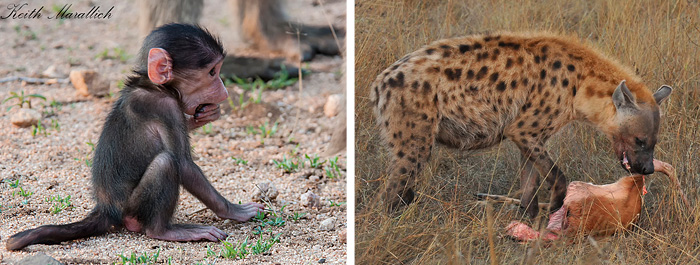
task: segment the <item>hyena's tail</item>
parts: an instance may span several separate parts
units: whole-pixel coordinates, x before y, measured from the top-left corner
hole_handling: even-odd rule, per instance
[[[107,232],[114,225],[118,225],[122,222],[117,218],[114,218],[100,207],[96,207],[87,217],[80,221],[63,225],[46,225],[36,228],[23,231],[13,235],[8,240],[6,244],[6,249],[11,251],[22,249],[30,245],[37,244],[58,244],[62,242],[93,236],[101,235]]]

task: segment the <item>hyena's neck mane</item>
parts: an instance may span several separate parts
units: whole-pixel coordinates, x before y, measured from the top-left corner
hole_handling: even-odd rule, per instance
[[[657,106],[652,93],[636,74],[616,61],[607,57],[593,48],[583,44],[575,38],[561,38],[553,37],[551,41],[566,45],[573,57],[580,58],[581,71],[578,75],[578,91],[574,97],[573,105],[575,118],[591,123],[603,131],[607,128],[615,128],[614,119],[616,112],[612,99],[613,93],[622,80],[626,80],[626,85],[635,97],[638,104],[652,107]]]

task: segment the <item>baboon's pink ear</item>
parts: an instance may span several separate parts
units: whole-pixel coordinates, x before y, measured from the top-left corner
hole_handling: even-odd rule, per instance
[[[169,55],[168,52],[161,48],[153,48],[149,50],[148,61],[148,74],[149,78],[153,83],[161,85],[166,83],[172,80],[173,76],[172,67],[172,60]]]

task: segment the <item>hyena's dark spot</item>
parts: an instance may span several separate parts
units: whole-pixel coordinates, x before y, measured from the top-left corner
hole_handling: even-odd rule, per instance
[[[448,49],[452,48],[448,45],[444,44],[439,46],[441,47],[440,48],[444,49]]]
[[[482,66],[475,76],[477,81],[482,79],[488,72],[488,67],[486,66]]]
[[[424,81],[423,84],[423,92],[426,93],[430,92],[431,91],[431,87],[429,82],[428,81]]]
[[[411,86],[415,91],[416,88],[417,90],[419,86],[419,82],[418,81],[414,81]]]
[[[524,86],[527,86],[529,81],[528,78],[523,78],[523,82],[522,80]]]
[[[392,78],[389,79],[388,82],[387,82],[390,87],[394,87],[395,88],[400,87],[398,88],[404,87],[404,76],[403,72],[399,72],[396,76],[396,79]]]
[[[575,71],[575,66],[571,64],[570,63],[567,67],[567,69],[571,72]]]
[[[510,84],[512,89],[515,89],[517,86],[517,82],[516,80],[512,80]]]
[[[488,56],[489,56],[487,51],[485,52],[479,53],[477,56],[477,61],[480,61],[484,59],[488,58]]]
[[[572,59],[579,61],[583,60],[583,57],[577,56],[572,55],[574,54],[569,54],[569,57]]]
[[[513,60],[511,58],[507,58],[505,68],[507,69],[511,68],[513,64]]]
[[[476,51],[476,49],[481,49],[483,47],[481,43],[477,42],[476,41],[473,45],[473,47]]]
[[[493,61],[497,60],[497,59],[500,54],[500,50],[498,49],[494,49],[491,58]]]
[[[537,54],[534,58],[535,63],[539,64],[540,62],[540,56],[538,55]]]
[[[471,86],[469,87],[470,91],[474,92],[478,91],[478,87],[476,86]]]
[[[502,41],[498,43],[499,48],[500,47],[506,47],[510,48],[514,50],[518,50],[520,48],[520,44],[516,43],[514,43],[504,42]]]
[[[434,74],[440,72],[440,67],[434,66],[436,67],[431,67],[426,70],[429,73]]]
[[[463,44],[461,45],[459,45],[459,51],[464,54],[465,53],[471,50],[472,49],[471,45]]]
[[[461,68],[454,69],[448,68],[444,70],[444,72],[449,81],[450,80],[453,81],[457,81],[461,78],[462,70]]]
[[[545,114],[547,114],[551,111],[551,107],[549,106],[547,106],[544,111]]]
[[[548,50],[548,46],[546,45],[541,48],[541,52],[544,54],[546,54]]]
[[[426,50],[426,54],[430,55],[435,52],[435,49],[431,48]]]
[[[493,83],[497,81],[498,81],[499,73],[497,72],[495,72],[491,74],[490,77],[490,81]]]
[[[519,66],[523,65],[524,61],[524,58],[521,56],[520,55],[517,59],[517,63]]]
[[[446,51],[443,51],[442,57],[445,58],[449,57],[451,56],[451,52],[448,50],[444,50]]]
[[[572,92],[573,96],[576,96],[576,91],[577,93],[576,88],[576,86],[573,86],[572,88]]]
[[[558,61],[555,61],[552,65],[553,70],[557,70],[561,68],[562,65],[560,61],[556,60]]]
[[[506,85],[504,81],[502,81],[497,85],[496,89],[501,92],[505,91],[506,87]]]
[[[555,86],[557,83],[557,77],[552,77],[550,84],[551,86]]]
[[[524,125],[524,121],[520,121],[517,123],[517,127],[520,128]]]
[[[565,89],[569,84],[569,80],[565,78],[565,79],[562,80],[562,85]]]
[[[546,76],[546,70],[542,69],[540,72],[540,79],[544,79]]]
[[[399,158],[403,158],[405,155],[406,154],[402,151],[398,151],[397,155]]]
[[[467,71],[467,79],[470,80],[474,77],[474,71],[470,69],[470,70]]]
[[[374,89],[374,94],[377,95],[377,101],[376,99],[375,105],[378,104],[379,100],[379,95],[378,86],[375,86]]]

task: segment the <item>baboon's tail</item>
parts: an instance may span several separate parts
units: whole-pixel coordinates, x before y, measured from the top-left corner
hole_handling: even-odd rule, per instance
[[[105,233],[114,225],[119,225],[121,221],[100,207],[96,207],[87,217],[80,221],[68,224],[60,225],[46,225],[36,228],[23,231],[13,235],[8,240],[6,244],[6,249],[11,251],[22,249],[30,245],[37,244],[59,244],[62,242],[93,236],[101,235]]]

